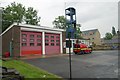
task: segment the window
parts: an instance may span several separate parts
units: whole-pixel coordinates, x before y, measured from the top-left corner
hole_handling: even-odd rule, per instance
[[[93,35],[93,32],[89,32],[90,35]]]
[[[59,40],[56,40],[56,42],[59,42]]]
[[[51,43],[51,46],[54,46],[54,43]]]
[[[75,41],[76,40],[73,40],[73,44]]]
[[[84,33],[84,35],[87,35],[87,33]]]
[[[59,43],[56,43],[56,46],[59,46]]]
[[[41,46],[41,43],[37,43],[37,46]]]
[[[22,37],[27,37],[27,34],[22,34]]]
[[[24,42],[28,41],[24,38],[21,40]]]
[[[78,41],[78,43],[81,43],[81,41]],[[77,42],[77,41],[76,40],[76,42]]]
[[[34,42],[34,39],[30,39],[30,42]]]
[[[71,41],[71,39],[69,43],[69,40],[66,40],[66,47],[67,49],[70,45],[70,48],[72,46]]]
[[[59,38],[59,36],[56,36],[56,38]]]
[[[34,35],[30,35],[30,38],[34,38]]]
[[[22,46],[27,46],[27,44],[26,43],[22,43]]]
[[[45,42],[45,46],[48,46],[50,44],[46,43]]]
[[[37,35],[37,38],[41,38],[41,35]]]
[[[54,42],[54,40],[51,40],[51,42]]]
[[[92,35],[92,33],[89,34]]]
[[[30,46],[34,46],[34,43],[30,43]]]
[[[39,39],[37,39],[37,42],[41,42],[41,40]]]
[[[54,38],[54,36],[51,36],[51,38]]]
[[[49,42],[49,40],[45,40],[45,42]]]
[[[46,35],[45,38],[49,38],[50,37]]]

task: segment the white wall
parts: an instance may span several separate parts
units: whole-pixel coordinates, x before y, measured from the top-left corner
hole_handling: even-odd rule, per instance
[[[81,40],[79,39],[80,42],[86,44],[88,47],[90,44],[89,40]],[[71,53],[73,53],[73,47],[74,47],[73,43],[77,43],[76,42],[77,39],[71,39],[72,42]],[[66,53],[69,53],[69,48],[66,48]],[[67,38],[66,40],[68,40]]]

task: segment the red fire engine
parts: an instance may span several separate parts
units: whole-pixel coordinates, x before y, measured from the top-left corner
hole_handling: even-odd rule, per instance
[[[82,43],[77,43],[75,44],[74,45],[73,52],[76,54],[80,54],[91,53],[92,51],[92,47],[88,47],[86,44]]]

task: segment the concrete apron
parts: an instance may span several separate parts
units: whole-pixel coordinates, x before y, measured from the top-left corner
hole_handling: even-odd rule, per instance
[[[45,58],[50,57],[63,56],[67,56],[69,54],[54,54],[50,55],[33,55],[23,56],[18,59],[27,59],[40,58]]]

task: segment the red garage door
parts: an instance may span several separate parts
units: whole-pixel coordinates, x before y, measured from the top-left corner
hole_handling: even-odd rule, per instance
[[[47,55],[50,54],[60,54],[60,34],[49,33],[45,33],[45,52]]]
[[[22,56],[26,55],[37,54],[41,55],[42,53],[42,33],[38,32],[40,33],[36,32],[32,32],[22,31],[21,34],[21,54]]]

